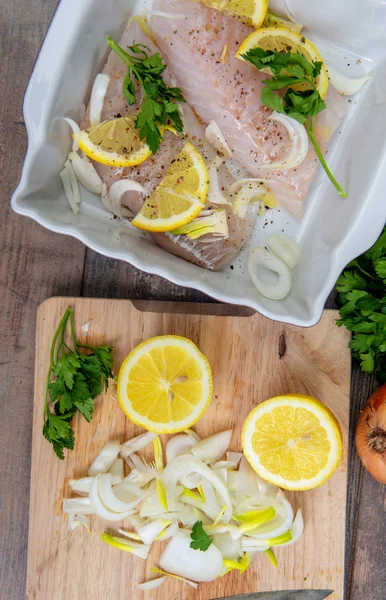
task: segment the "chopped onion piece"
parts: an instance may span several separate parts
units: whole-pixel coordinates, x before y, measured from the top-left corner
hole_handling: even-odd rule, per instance
[[[89,469],[88,475],[92,477],[102,473],[106,473],[111,467],[114,462],[118,456],[119,452],[121,448],[121,444],[117,441],[109,441],[103,448],[94,460]]]
[[[283,234],[272,234],[266,241],[266,246],[282,261],[291,269],[293,269],[299,261],[301,256],[301,250],[299,244],[293,239]]]
[[[191,540],[189,532],[180,530],[170,541],[162,553],[159,562],[161,569],[188,579],[199,582],[212,581],[217,578],[222,569],[223,563],[222,555],[213,542],[205,552],[195,550],[190,547]]]
[[[104,476],[102,474],[95,477],[93,484],[90,491],[90,500],[95,508],[95,513],[99,516],[103,518],[108,521],[117,521],[122,520],[130,515],[134,512],[131,508],[123,512],[116,512],[111,510],[105,506],[101,499],[99,495],[99,478]],[[107,474],[110,478],[111,478],[111,474]]]
[[[263,296],[272,300],[279,300],[285,298],[289,293],[292,287],[292,279],[291,272],[285,263],[280,260],[270,251],[263,248],[255,248],[250,251],[248,261],[248,270],[254,284],[257,289]],[[273,283],[269,283],[263,279],[261,275],[262,269],[266,269],[276,275],[276,281]]]
[[[75,492],[80,495],[88,495],[90,491],[94,478],[92,477],[85,477],[78,480],[70,480],[69,483],[70,488]]]
[[[219,460],[224,456],[228,449],[232,438],[232,430],[225,431],[214,434],[198,442],[191,450],[192,454],[204,462],[211,464]]]
[[[146,545],[151,545],[158,536],[170,525],[170,521],[164,520],[156,520],[147,524],[142,527],[138,528],[137,532],[143,543],[148,544]]]
[[[291,545],[297,542],[300,538],[303,533],[304,529],[304,522],[301,509],[298,509],[296,516],[290,529],[290,534],[291,532],[292,539],[279,545],[286,546]]]
[[[214,543],[221,553],[223,557],[223,559],[227,559],[236,561],[244,555],[241,545],[241,538],[234,540],[230,537],[229,533],[223,533],[221,534],[214,534],[213,539]]]
[[[222,155],[228,158],[234,156],[226,141],[216,121],[212,120],[206,128],[205,131],[205,136],[206,140],[210,143],[213,148]]]
[[[143,591],[151,590],[155,589],[159,587],[165,582],[167,577],[166,576],[162,576],[155,579],[146,581],[142,583],[137,585],[137,588]]]
[[[169,232],[174,235],[186,235],[191,239],[195,240],[202,236],[210,234],[213,236],[213,239],[219,238],[228,239],[229,235],[226,210],[207,210],[204,215],[204,211],[197,217],[189,223]]]
[[[74,170],[76,177],[83,187],[93,193],[99,195],[102,193],[103,183],[95,168],[89,159],[85,156],[81,158],[77,152],[71,152],[68,158]]]
[[[117,458],[112,465],[109,470],[109,471],[112,475],[112,484],[114,485],[121,482],[124,478],[124,463],[122,458]]]
[[[237,466],[237,463],[235,467],[235,462],[224,460],[222,460],[215,463],[211,464],[211,468],[215,470],[224,469],[230,469],[234,470]]]
[[[101,199],[102,203],[104,207],[107,211],[112,213],[119,217],[120,217],[120,213],[119,211],[115,212],[111,202],[108,189],[106,184],[104,182],[102,186]]]
[[[182,454],[188,454],[192,448],[197,442],[193,437],[185,433],[181,433],[176,435],[169,439],[166,445],[166,461],[168,465],[173,459]]]
[[[146,192],[145,188],[139,183],[135,181],[128,179],[122,179],[114,182],[111,186],[109,192],[109,196],[114,212],[119,209],[119,206],[122,198],[126,192],[133,191],[145,194]]]
[[[229,463],[232,463],[234,469],[236,469],[238,466],[243,456],[243,452],[227,452],[226,458]]]
[[[63,500],[63,512],[69,514],[73,513],[76,514],[95,514],[96,512],[94,507],[89,497],[83,498],[72,498]]]
[[[150,546],[133,542],[127,539],[105,533],[102,533],[101,539],[110,545],[120,550],[124,551],[129,552],[142,559],[147,560],[150,549]]]
[[[101,121],[101,117],[105,98],[106,94],[110,81],[110,76],[104,73],[101,73],[96,76],[93,86],[91,94],[90,103],[90,120],[91,126],[99,125]]]
[[[127,531],[121,528],[117,530],[119,531],[117,532],[124,536],[134,540],[137,541],[141,541],[141,540],[140,536],[136,533],[135,532]]]
[[[251,202],[259,201],[261,209],[266,205],[271,206],[275,206],[277,202],[269,187],[264,183],[270,180],[253,178],[248,178],[239,180],[233,183],[228,190],[229,195],[234,196],[232,203],[232,209],[235,215],[238,215],[241,219],[246,217],[248,207]]]
[[[66,198],[74,214],[78,215],[79,211],[80,195],[80,190],[78,181],[76,178],[71,164],[68,164],[59,174],[62,182]]]
[[[331,85],[341,94],[346,96],[350,96],[356,94],[362,87],[366,82],[372,79],[373,75],[369,74],[363,77],[359,78],[351,78],[344,75],[339,72],[334,68],[329,66],[328,69],[329,80]]]
[[[181,577],[172,573],[167,572],[163,570],[159,569],[155,567],[151,567],[151,571],[161,574],[163,574],[167,577],[171,577],[179,580],[184,582],[188,584],[196,589],[198,588],[198,584],[183,577]]]
[[[307,156],[309,144],[307,131],[303,124],[300,123],[295,119],[287,115],[274,111],[267,119],[276,121],[282,124],[287,131],[289,137],[290,149],[286,157],[278,161],[261,165],[261,168],[278,169],[287,169],[294,168],[301,164]]]
[[[73,144],[72,149],[75,153],[79,148],[79,144],[78,141],[79,135],[81,131],[79,126],[73,119],[66,117],[60,117],[69,124],[73,132]]]
[[[88,333],[90,325],[91,325],[92,319],[90,319],[90,320],[86,322],[82,325],[81,326],[81,330],[85,332],[86,333]]]
[[[139,488],[133,493],[131,488],[129,495],[129,500],[125,501],[118,497],[118,492],[121,488],[115,485],[116,494],[112,487],[112,477],[111,473],[104,473],[106,474],[101,474],[96,477],[98,480],[97,484],[99,497],[104,506],[110,511],[117,513],[123,513],[136,507],[143,498],[144,494]]]
[[[124,458],[130,456],[134,453],[145,448],[148,444],[152,442],[156,436],[153,432],[148,431],[141,434],[129,440],[122,445],[120,449],[120,456]]]
[[[190,436],[197,442],[198,442],[202,439],[201,438],[194,430],[191,429],[187,429],[183,432]]]
[[[156,540],[159,540],[164,541],[169,538],[174,536],[178,531],[179,530],[179,526],[177,521],[174,521],[165,529],[157,536]],[[179,520],[179,515],[178,513],[177,519]]]
[[[231,159],[227,159],[225,162],[225,166],[229,173],[235,180],[246,179],[250,176],[249,172],[238,162],[234,159],[233,158]]]
[[[207,203],[225,205],[230,205],[230,201],[225,197],[220,187],[218,169],[223,163],[224,159],[220,157],[215,157],[211,163],[208,170],[209,183],[207,197]]]
[[[88,518],[83,514],[78,514],[70,513],[68,516],[68,528],[69,532],[73,532],[77,527],[82,526],[86,529],[91,537],[92,533],[89,524]]]

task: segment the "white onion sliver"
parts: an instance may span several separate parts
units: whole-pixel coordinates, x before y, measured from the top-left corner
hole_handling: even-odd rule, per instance
[[[208,170],[209,183],[207,197],[207,203],[225,205],[227,204],[230,205],[230,201],[225,197],[220,187],[218,169],[225,160],[217,156],[212,162]]]
[[[250,175],[246,169],[242,167],[242,165],[234,159],[232,157],[231,159],[227,159],[225,162],[225,166],[231,176],[236,180],[245,179],[249,177]]]
[[[68,117],[60,117],[69,124],[73,132],[73,141],[72,150],[76,152],[79,148],[79,145],[78,138],[81,131],[79,125],[72,119]]]
[[[81,158],[77,152],[71,152],[68,157],[78,180],[84,188],[95,194],[101,194],[103,186],[102,181],[91,161],[85,156]]]
[[[90,500],[95,508],[95,513],[102,518],[108,521],[118,521],[128,517],[133,514],[133,510],[128,510],[124,512],[119,512],[119,513],[109,510],[103,503],[100,498],[98,489],[99,487],[99,483],[98,479],[102,476],[101,475],[97,475],[94,480],[93,484],[90,491]]]
[[[196,445],[197,441],[193,439],[193,437],[185,433],[175,435],[169,439],[166,445],[166,464],[170,463],[173,459],[180,455],[189,453],[192,447]]]
[[[112,465],[109,470],[109,471],[112,475],[112,484],[114,485],[117,483],[121,482],[124,478],[124,463],[122,458],[117,458]]]
[[[286,129],[289,137],[290,145],[290,149],[286,157],[275,162],[260,165],[261,168],[278,169],[285,169],[294,168],[302,163],[307,156],[309,143],[307,131],[304,126],[295,119],[284,114],[274,111],[267,119],[276,121],[282,124]]]
[[[166,528],[170,522],[159,519],[151,522],[137,529],[137,532],[143,543],[147,545],[151,545],[154,541]]]
[[[77,215],[79,212],[79,203],[76,202],[76,200],[73,189],[73,181],[70,176],[70,173],[72,168],[69,164],[59,174],[62,182],[66,198],[74,214]],[[79,184],[78,187],[79,190]]]
[[[117,441],[108,441],[94,460],[89,469],[88,474],[91,478],[101,473],[106,473],[111,467],[114,462],[118,456],[121,446],[121,444]]]
[[[78,514],[95,514],[95,509],[89,497],[85,498],[72,498],[63,500],[63,512],[69,514],[73,513]]]
[[[226,459],[228,462],[233,463],[234,468],[236,469],[239,464],[242,457],[243,457],[243,453],[241,452],[227,452]]]
[[[75,492],[81,495],[84,495],[82,494],[88,495],[91,489],[92,484],[95,478],[91,477],[85,477],[78,480],[70,480],[69,483],[70,488]]]
[[[255,248],[250,251],[248,259],[248,271],[257,290],[265,297],[272,300],[279,300],[285,298],[289,293],[292,287],[292,277],[290,269],[270,251],[263,248]],[[261,276],[261,272],[264,268],[275,273],[277,277],[277,281],[273,283],[269,283],[263,280]]]
[[[335,68],[329,66],[328,69],[329,80],[331,85],[340,93],[346,96],[350,96],[356,94],[363,86],[366,82],[372,79],[373,75],[369,74],[363,77],[359,78],[350,78],[337,71]]]
[[[214,434],[202,440],[191,449],[192,454],[204,462],[209,464],[219,461],[223,455],[224,456],[228,449],[232,438],[232,429]]]
[[[92,319],[88,320],[88,321],[81,325],[81,330],[86,333],[88,333],[90,325],[91,325]]]
[[[100,124],[103,107],[106,94],[110,81],[110,76],[104,73],[101,73],[96,76],[93,86],[91,94],[90,103],[90,120],[91,126],[98,125]]]
[[[109,192],[109,196],[113,207],[118,205],[120,202],[122,197],[126,192],[133,191],[145,194],[146,192],[145,188],[139,183],[135,181],[128,179],[122,179],[115,182],[111,185]]]
[[[159,587],[165,582],[167,577],[166,576],[162,576],[155,579],[146,581],[140,584],[138,584],[137,588],[143,591],[145,591],[155,589]]]
[[[268,248],[291,269],[293,269],[299,261],[301,256],[301,250],[299,245],[294,239],[280,233],[278,234],[274,234],[268,237],[265,243]]]
[[[106,184],[104,182],[102,186],[101,199],[102,203],[104,207],[107,211],[112,213],[119,217],[120,219],[120,212],[119,210],[115,212],[112,204],[110,198],[108,189]]]
[[[304,530],[304,522],[301,509],[298,509],[296,516],[290,529],[292,536],[292,540],[279,545],[281,547],[291,545],[297,542],[300,538]]]
[[[206,128],[205,131],[205,137],[207,141],[211,144],[214,149],[225,157],[229,158],[233,156],[233,154],[227,143],[225,138],[222,133],[216,121],[212,120]]]
[[[148,431],[141,434],[125,442],[122,446],[120,450],[120,454],[123,458],[128,457],[140,450],[141,450],[151,443],[156,436],[153,432]]]

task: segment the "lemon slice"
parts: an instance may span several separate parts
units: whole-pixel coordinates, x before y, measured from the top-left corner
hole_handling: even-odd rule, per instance
[[[256,28],[261,27],[267,13],[269,0],[197,0],[201,3],[224,12],[231,14],[236,17],[238,17],[243,22]]]
[[[211,368],[205,356],[201,353],[193,342],[186,338],[172,335],[151,338],[138,346],[126,357],[121,367],[118,378],[117,391],[118,400],[122,409],[131,421],[155,433],[173,433],[189,428],[201,417],[208,407],[212,398],[213,389]]]
[[[322,62],[322,66],[320,74],[316,80],[317,88],[322,98],[325,98],[328,88],[328,72],[321,56],[319,52],[313,44],[303,36],[290,29],[283,27],[263,27],[246,38],[242,43],[235,56],[243,61],[242,55],[256,47],[260,47],[266,50],[281,52],[301,53],[309,62]],[[307,89],[307,84],[297,84],[293,89]],[[269,67],[267,68],[266,72],[270,73]]]
[[[261,477],[283,488],[291,490],[303,490],[315,488],[326,482],[337,468],[342,456],[342,437],[338,422],[326,406],[314,398],[307,396],[290,394],[285,396],[278,396],[260,404],[249,414],[243,426],[242,439],[243,451],[251,465]]]
[[[127,116],[103,122],[99,124],[81,132],[78,137],[79,145],[82,151],[90,158],[100,163],[111,166],[118,167],[130,167],[138,165],[142,163],[152,155],[150,148],[144,141],[140,139],[138,131],[135,127],[136,115],[127,115]]]
[[[201,155],[192,144],[187,143],[169,169],[165,177],[160,184],[148,198],[140,211],[132,222],[134,226],[147,231],[158,232],[170,231],[185,225],[194,219],[201,211],[205,203],[208,187],[208,172]]]

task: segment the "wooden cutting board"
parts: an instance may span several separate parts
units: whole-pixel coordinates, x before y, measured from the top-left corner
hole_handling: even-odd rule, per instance
[[[350,355],[347,347],[349,333],[335,325],[336,311],[326,311],[318,325],[305,329],[273,322],[257,314],[248,317],[220,316],[221,312],[236,309],[217,305],[150,303],[151,312],[143,312],[144,304],[118,300],[52,298],[39,307],[37,322],[36,359],[27,587],[27,598],[42,600],[141,600],[146,597],[156,600],[206,600],[259,591],[324,588],[336,590],[331,599],[342,600],[343,586],[347,467],[347,435],[349,414]],[[68,480],[85,476],[90,463],[108,439],[117,439],[122,442],[139,433],[140,429],[127,420],[110,392],[97,401],[97,408],[90,425],[83,419],[75,419],[74,425],[76,442],[75,451],[67,453],[66,461],[59,461],[42,435],[43,395],[49,360],[49,350],[55,328],[68,305],[74,307],[77,335],[83,342],[91,344],[110,343],[115,346],[115,369],[135,345],[152,336],[163,334],[177,334],[191,338],[210,361],[214,375],[214,397],[210,408],[195,428],[202,436],[233,427],[232,450],[240,450],[240,432],[244,419],[256,404],[275,395],[292,392],[316,396],[330,407],[340,422],[344,439],[344,455],[340,468],[326,485],[313,491],[287,494],[294,508],[302,507],[305,520],[305,533],[296,545],[276,550],[278,569],[272,566],[264,554],[258,555],[250,569],[243,575],[233,572],[215,582],[200,585],[198,590],[170,578],[160,589],[145,593],[136,589],[136,584],[155,576],[148,570],[158,562],[159,548],[153,548],[150,561],[146,562],[101,543],[100,533],[111,528],[96,517],[92,518],[93,537],[78,529],[66,542],[67,524],[61,510],[63,497],[71,497]],[[79,327],[91,319],[87,335]]]

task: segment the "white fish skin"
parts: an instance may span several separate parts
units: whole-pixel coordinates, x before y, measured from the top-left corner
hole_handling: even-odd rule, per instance
[[[272,180],[271,188],[280,202],[298,219],[302,217],[304,201],[314,178],[319,162],[311,145],[307,156],[303,163],[294,169],[280,170],[271,170],[266,166],[288,154],[289,136],[283,127],[267,118],[272,112],[261,104],[260,94],[266,74],[261,73],[250,64],[236,59],[234,55],[241,43],[253,30],[230,16],[191,0],[154,0],[153,10],[165,12],[166,16],[152,15],[150,23],[155,41],[160,48],[186,99],[205,124],[214,119],[218,124],[237,160],[254,176]],[[339,122],[330,107],[316,119],[317,125],[320,120],[328,123],[320,140],[324,148]],[[225,45],[227,45],[229,58],[224,65],[220,58]],[[337,96],[332,90],[327,99],[330,104]]]
[[[146,196],[150,195],[165,175],[169,167],[188,139],[199,150],[208,166],[216,154],[205,139],[203,127],[188,104],[184,104],[183,109],[185,126],[188,132],[186,138],[166,132],[160,148],[156,154],[137,167],[125,168],[110,167],[94,162],[95,167],[108,189],[116,181],[126,178],[135,180],[145,186],[146,194],[131,191],[125,193],[121,200],[122,216],[136,215],[142,206]],[[175,236],[168,234],[153,234],[154,240],[164,249],[193,263],[210,270],[221,269],[232,261],[249,238],[254,222],[253,215],[248,220],[235,217],[228,207],[218,206],[218,208],[227,208],[228,215],[229,239],[210,239],[209,235],[193,240],[184,235]],[[115,53],[111,52],[103,72],[110,76],[110,81],[106,95],[102,113],[102,121],[138,111],[138,103],[129,107],[122,93],[123,80],[128,70],[123,62]],[[145,44],[149,49],[149,54],[160,51],[143,31],[136,21],[132,21],[124,32],[120,42],[121,47],[125,48],[135,42]],[[168,68],[165,73],[165,81],[170,85],[176,85]],[[81,125],[82,130],[90,126],[88,109]],[[141,100],[141,93],[138,89],[138,99]],[[205,209],[211,208],[207,204]]]

